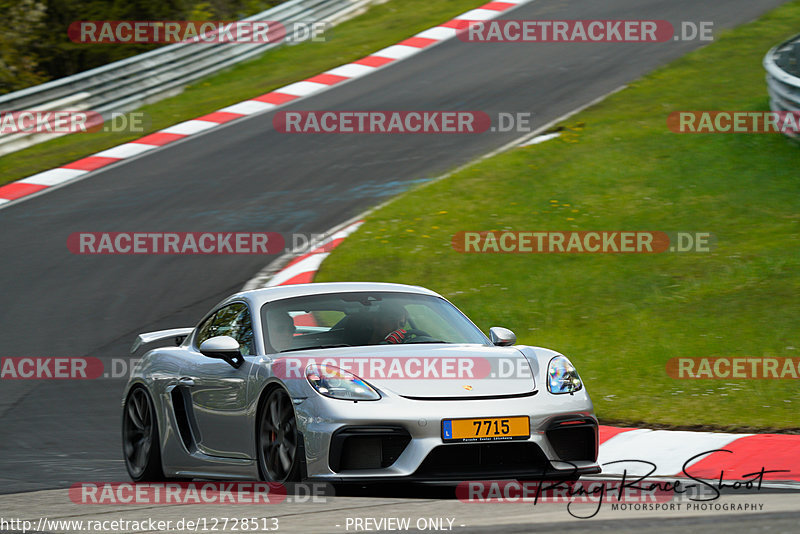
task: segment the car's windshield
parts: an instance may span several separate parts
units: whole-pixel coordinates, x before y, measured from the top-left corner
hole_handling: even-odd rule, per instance
[[[489,344],[487,338],[460,312],[444,299],[427,295],[391,292],[345,292],[297,297],[270,302],[262,306],[261,315],[266,346],[273,352],[277,352],[345,346],[383,345],[425,343],[452,343]]]

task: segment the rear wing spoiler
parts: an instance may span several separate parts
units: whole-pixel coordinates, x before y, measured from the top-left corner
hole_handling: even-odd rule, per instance
[[[175,338],[175,344],[179,345],[183,342],[185,338],[193,332],[195,328],[190,327],[186,328],[182,328],[170,329],[140,334],[134,342],[131,349],[131,353],[135,353],[140,347],[146,344],[158,341],[162,341],[171,338]]]

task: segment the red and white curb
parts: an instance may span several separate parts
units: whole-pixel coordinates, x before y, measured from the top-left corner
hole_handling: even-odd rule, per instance
[[[325,240],[323,244],[313,248],[308,252],[300,255],[292,260],[261,287],[270,287],[283,285],[311,283],[322,262],[344,239],[360,227],[363,221],[357,221],[333,233]]]
[[[602,466],[611,462],[637,460],[603,466],[603,474],[622,474],[626,469],[629,476],[644,476],[685,477],[687,473],[697,479],[719,480],[722,475],[726,481],[750,479],[762,471],[781,470],[782,472],[764,473],[763,481],[800,481],[800,436],[785,434],[741,434],[683,431],[638,429],[601,426],[598,463]],[[643,461],[651,462],[655,466],[645,465]]]
[[[212,113],[174,125],[136,140],[113,147],[54,169],[42,172],[0,187],[0,208],[4,205],[70,182],[83,177],[89,173],[107,166],[145,153],[193,135],[209,130],[236,119],[272,110],[283,105],[326,90],[340,83],[368,75],[383,67],[412,56],[431,46],[455,37],[458,29],[469,23],[475,23],[495,18],[507,10],[533,0],[504,0],[489,3],[464,13],[445,23],[425,30],[411,37],[356,61],[332,69],[302,81],[296,82],[268,93],[224,108]]]
[[[598,463],[603,467],[603,475],[621,475],[625,472],[632,477],[644,476],[682,478],[688,474],[697,479],[719,480],[721,473],[726,481],[751,479],[763,469],[767,471],[778,470],[783,471],[763,474],[763,481],[783,481],[800,482],[800,435],[776,434],[743,434],[641,429],[600,426]],[[363,220],[348,225],[332,234],[325,244],[294,259],[261,287],[306,283],[311,283],[322,262],[336,246],[362,225]],[[652,466],[643,462],[652,462]]]

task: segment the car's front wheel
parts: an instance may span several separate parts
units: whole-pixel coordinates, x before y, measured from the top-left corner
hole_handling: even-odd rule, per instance
[[[126,467],[131,478],[135,481],[161,481],[165,478],[162,470],[157,422],[154,404],[147,390],[141,386],[136,386],[130,390],[126,399],[123,410],[123,426],[122,430],[123,446],[123,451]]]
[[[301,444],[301,437],[297,429],[295,414],[291,398],[284,388],[276,387],[264,399],[261,407],[257,430],[259,471],[262,479],[272,482],[298,482],[301,478],[301,466],[304,460]]]

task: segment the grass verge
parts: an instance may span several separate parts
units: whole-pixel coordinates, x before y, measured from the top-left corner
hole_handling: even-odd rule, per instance
[[[382,48],[396,43],[418,32],[446,21],[461,13],[485,3],[477,0],[397,0],[372,6],[367,12],[332,29],[326,43],[305,43],[283,47],[191,85],[179,95],[138,109],[148,118],[146,131],[138,133],[93,133],[69,135],[0,157],[0,184],[12,181],[65,164],[100,151],[138,138],[171,125],[209,113],[221,108],[271,91],[277,88],[309,77],[334,67],[356,60]]]
[[[676,380],[668,377],[664,366],[672,357],[800,357],[800,172],[800,148],[778,135],[678,135],[667,130],[666,116],[674,110],[769,110],[761,61],[768,48],[795,32],[800,22],[800,2],[791,2],[756,21],[717,37],[716,42],[644,77],[610,98],[570,119],[561,138],[501,154],[437,182],[405,194],[368,216],[366,224],[325,260],[317,281],[356,280],[403,282],[427,286],[447,296],[484,329],[499,324],[515,330],[521,343],[555,348],[571,358],[584,378],[602,422],[621,424],[647,424],[732,430],[797,430],[800,395],[796,380]],[[712,232],[718,241],[711,253],[614,254],[463,254],[453,251],[450,238],[458,231],[505,230],[528,231],[613,230]]]

